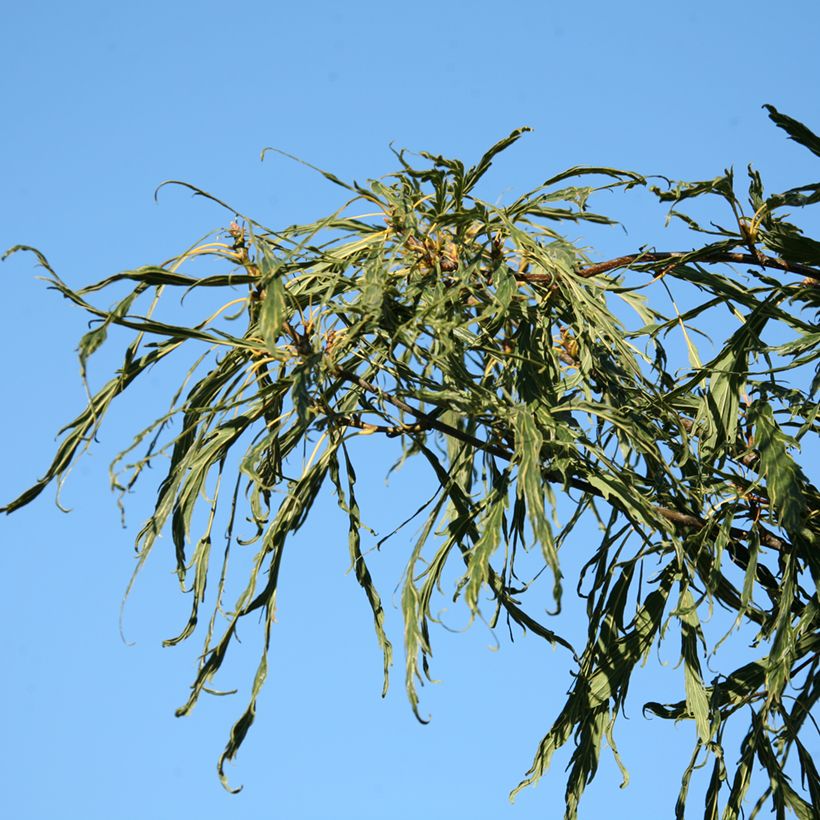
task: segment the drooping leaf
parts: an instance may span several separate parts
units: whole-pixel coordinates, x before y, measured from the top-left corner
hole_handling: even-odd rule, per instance
[[[768,111],[770,119],[780,128],[786,131],[791,139],[806,147],[816,155],[820,157],[820,138],[811,131],[808,127],[796,120],[786,115],[781,113],[772,105],[765,103],[763,107]]]

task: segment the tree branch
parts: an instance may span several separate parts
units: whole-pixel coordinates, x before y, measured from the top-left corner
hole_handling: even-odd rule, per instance
[[[382,400],[418,419],[426,429],[432,429],[454,438],[506,461],[513,461],[514,455],[509,450],[493,445],[443,422],[431,415],[418,410],[400,399],[390,395],[361,377],[348,371],[339,370],[338,375],[344,380],[355,384],[368,392],[378,396]],[[654,506],[655,512],[674,525],[699,530],[706,526],[708,522],[697,516],[677,511],[661,506]],[[565,483],[574,488],[603,499],[602,492],[582,479],[565,476],[548,470],[541,473],[547,481]],[[761,544],[779,552],[786,552],[791,548],[790,544],[758,524]],[[749,536],[748,531],[733,527],[730,531],[730,536],[737,540],[746,540]],[[389,428],[390,433],[396,435],[399,428]],[[378,432],[389,432],[386,428]],[[368,425],[368,429],[376,427]]]
[[[725,252],[718,252],[710,256],[693,260],[702,263],[733,263],[767,267],[800,274],[816,282],[820,282],[820,271],[811,266],[761,254],[756,256],[749,253]],[[613,270],[630,267],[635,264],[652,265],[657,266],[674,264],[674,260],[689,256],[692,252],[642,252],[623,256],[577,269],[575,273],[582,278],[589,278]],[[514,273],[518,281],[539,282],[552,282],[555,278],[550,274]]]

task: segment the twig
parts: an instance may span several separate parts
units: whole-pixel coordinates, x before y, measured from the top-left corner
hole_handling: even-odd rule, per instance
[[[761,254],[755,255],[748,253],[726,252],[717,252],[709,256],[691,260],[700,263],[715,263],[724,262],[769,267],[800,274],[813,281],[820,281],[820,272],[811,266]],[[635,264],[655,265],[669,265],[670,261],[689,256],[692,252],[645,252],[626,255],[577,269],[575,273],[582,278],[589,278],[613,270],[629,267]],[[516,279],[520,281],[553,283],[554,278],[553,274],[523,273],[515,273]]]

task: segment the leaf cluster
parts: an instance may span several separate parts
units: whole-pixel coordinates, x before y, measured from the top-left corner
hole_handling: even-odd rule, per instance
[[[750,798],[755,764],[767,773],[753,813],[770,799],[779,816],[815,817],[820,809],[820,780],[804,739],[820,692],[818,611],[820,495],[798,460],[801,442],[817,433],[819,242],[804,235],[786,211],[820,201],[820,183],[767,195],[754,168],[742,193],[731,169],[712,180],[654,186],[641,174],[601,167],[572,167],[507,205],[492,205],[474,192],[495,158],[528,130],[520,129],[491,148],[474,166],[423,152],[418,167],[397,151],[398,172],[360,186],[321,172],[349,195],[339,210],[312,223],[274,230],[236,212],[229,227],[165,264],[130,270],[74,290],[34,250],[51,286],[92,318],[93,326],[78,344],[82,372],[114,326],[133,332],[120,367],[65,429],[55,457],[42,479],[2,509],[22,508],[62,475],[93,440],[113,400],[163,360],[189,352],[191,366],[160,418],[150,420],[112,465],[112,486],[126,495],[152,464],[165,463],[152,514],[137,535],[138,570],[168,530],[181,589],[191,597],[190,617],[171,645],[193,636],[208,605],[200,665],[181,715],[188,713],[226,662],[241,623],[260,621],[264,641],[248,704],[232,730],[218,769],[235,756],[253,721],[264,681],[281,565],[290,537],[308,521],[323,487],[330,489],[347,519],[350,561],[368,605],[384,660],[384,692],[394,656],[380,595],[366,561],[354,454],[363,435],[392,442],[399,462],[416,459],[429,467],[431,497],[387,538],[412,521],[419,529],[408,547],[401,587],[406,692],[419,720],[420,684],[430,679],[435,597],[443,592],[445,571],[457,566],[460,579],[448,593],[474,617],[524,630],[565,651],[575,667],[571,687],[518,790],[542,777],[558,749],[570,747],[565,817],[575,818],[583,791],[597,771],[604,738],[618,758],[615,731],[634,673],[661,641],[679,635],[683,699],[648,702],[644,711],[665,719],[693,722],[696,740],[676,808],[682,818],[693,773],[711,764],[703,816],[736,818]],[[564,223],[616,224],[588,204],[601,190],[625,191],[648,189],[693,231],[694,247],[666,252],[645,245],[626,256],[596,262],[563,232]],[[561,551],[575,540],[589,552],[574,583],[588,618],[579,634],[564,633],[560,613],[567,580]],[[751,635],[759,659],[707,681],[703,668],[723,640]],[[159,321],[157,311],[174,293],[215,294],[219,306],[202,321]],[[230,555],[237,550],[254,554],[236,600],[226,601]],[[820,141],[807,127],[768,106],[773,122],[816,154]],[[749,726],[736,764],[725,750],[726,726],[745,719]],[[214,523],[225,509],[228,536],[212,567]],[[704,200],[719,214],[705,226],[686,211],[693,200]],[[710,619],[715,610],[730,615],[727,634],[713,641]],[[91,298],[124,286],[130,289],[110,307],[98,307]],[[197,258],[216,271],[200,276],[181,272]],[[794,785],[785,766],[796,753],[803,787]],[[727,331],[716,341],[705,337],[716,326]]]

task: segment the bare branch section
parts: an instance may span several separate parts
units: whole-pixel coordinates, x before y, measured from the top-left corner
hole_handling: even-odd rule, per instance
[[[693,253],[689,252],[652,252],[631,254],[583,267],[576,271],[577,276],[588,278],[615,270],[632,268],[637,265],[648,267],[651,266],[665,268],[682,261],[696,261],[700,263],[713,264],[726,263],[765,267],[798,274],[816,281],[820,281],[820,271],[808,265],[762,254],[755,254],[715,251],[704,257],[696,256],[693,260]],[[521,278],[529,280],[530,276],[525,275]]]
[[[692,251],[635,253],[596,263],[573,241],[578,223],[615,224],[613,217],[590,210],[597,193],[648,185],[641,174],[604,167],[572,167],[502,208],[474,193],[493,160],[526,132],[521,128],[490,148],[474,166],[426,153],[416,168],[400,153],[397,173],[361,186],[321,172],[351,199],[318,221],[274,231],[231,210],[229,227],[165,264],[124,271],[82,288],[73,289],[34,251],[50,285],[92,320],[78,347],[82,375],[114,326],[133,333],[117,369],[64,431],[52,463],[39,481],[1,509],[8,513],[30,503],[92,445],[109,409],[146,372],[189,353],[187,374],[169,391],[167,410],[147,419],[111,467],[112,486],[124,499],[161,463],[154,510],[137,535],[138,568],[164,545],[191,605],[188,621],[167,646],[202,635],[200,661],[182,715],[229,673],[239,627],[260,629],[263,649],[248,701],[231,732],[217,769],[222,779],[253,723],[266,675],[281,572],[294,533],[315,523],[314,504],[325,488],[336,498],[355,582],[372,616],[387,691],[394,655],[380,590],[370,566],[387,540],[404,565],[400,586],[405,688],[412,710],[420,720],[421,684],[430,679],[440,597],[494,626],[504,618],[512,636],[523,630],[562,648],[573,665],[566,702],[555,712],[519,789],[545,775],[555,754],[567,751],[565,819],[575,820],[585,787],[598,771],[604,735],[612,751],[632,680],[662,641],[680,640],[680,692],[659,691],[644,709],[666,720],[691,720],[697,740],[675,812],[683,814],[690,781],[709,769],[705,816],[738,820],[751,800],[771,801],[777,816],[820,817],[820,779],[803,740],[820,696],[820,491],[800,444],[820,431],[817,322],[820,243],[789,222],[788,212],[820,202],[817,183],[768,194],[754,168],[740,187],[732,174],[650,190],[692,229]],[[360,436],[399,458],[422,461],[432,478],[416,499],[396,498],[397,526],[380,538],[364,524],[370,495],[360,480]],[[793,139],[820,155],[820,140],[807,127],[769,107],[770,118]],[[735,669],[718,649],[736,641],[757,646],[758,660]],[[583,597],[588,624],[567,623],[561,612],[567,588]],[[724,746],[725,726],[746,721],[740,759]],[[692,198],[714,207],[707,230],[685,212]],[[715,641],[701,620],[724,618],[727,635]],[[228,543],[213,555],[214,532],[225,530]],[[247,561],[228,561],[235,550],[256,551]],[[189,313],[210,297],[215,301],[204,316]],[[295,594],[312,594],[309,577]],[[178,300],[192,289],[203,298]]]

